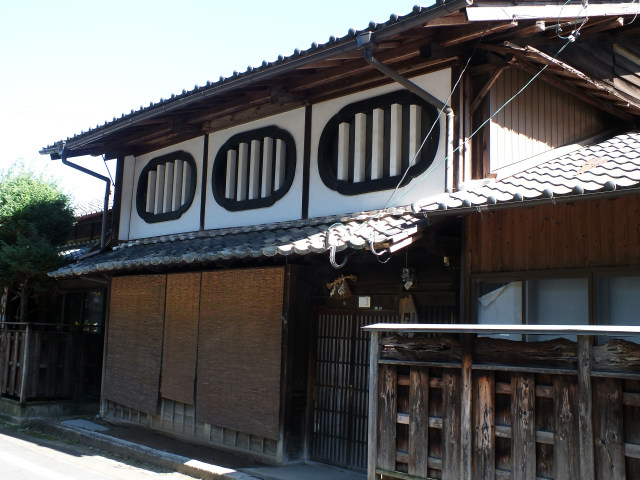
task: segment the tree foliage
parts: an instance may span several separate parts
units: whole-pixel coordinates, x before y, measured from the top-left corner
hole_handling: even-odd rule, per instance
[[[30,292],[45,289],[48,280],[47,273],[61,265],[60,247],[69,237],[73,226],[74,218],[69,199],[54,182],[21,167],[9,171],[0,180],[0,283],[17,290],[21,298],[21,321],[26,320],[27,300]]]

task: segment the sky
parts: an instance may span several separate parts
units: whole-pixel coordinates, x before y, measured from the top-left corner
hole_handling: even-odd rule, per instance
[[[37,153],[45,146],[87,130],[121,115],[169,96],[219,78],[277,58],[279,54],[290,55],[295,48],[308,49],[313,41],[324,44],[331,35],[344,36],[350,28],[363,29],[372,21],[385,22],[393,12],[403,16],[411,11],[417,0],[326,0],[311,2],[300,0],[232,1],[206,0],[122,0],[96,1],[92,0],[22,1],[0,0],[0,169],[5,170],[17,161],[56,180],[76,203],[103,197],[105,184]],[[71,160],[105,175],[105,164],[101,157],[81,157]],[[109,161],[108,166],[110,175],[115,179],[115,162]]]

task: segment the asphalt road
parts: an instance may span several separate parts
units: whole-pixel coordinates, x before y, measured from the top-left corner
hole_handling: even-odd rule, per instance
[[[16,428],[0,425],[0,479],[23,480],[130,480],[138,479],[193,480],[192,478],[175,472],[164,471],[156,467],[139,463],[134,460],[118,458],[83,445],[65,443],[45,437],[28,435]]]

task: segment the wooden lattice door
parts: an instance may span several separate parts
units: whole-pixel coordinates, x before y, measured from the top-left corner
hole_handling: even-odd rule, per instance
[[[369,334],[363,331],[362,327],[373,323],[397,321],[397,314],[382,311],[370,312],[323,310],[316,315],[317,333],[315,364],[313,419],[310,457],[314,460],[355,469],[365,469],[367,461],[368,370],[369,364]]]

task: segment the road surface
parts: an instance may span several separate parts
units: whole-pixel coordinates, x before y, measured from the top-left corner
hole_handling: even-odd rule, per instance
[[[0,425],[0,478],[15,480],[141,480],[163,479],[168,480],[194,480],[190,477],[128,459],[123,459],[83,445],[65,443],[43,436],[29,436],[16,428]]]

